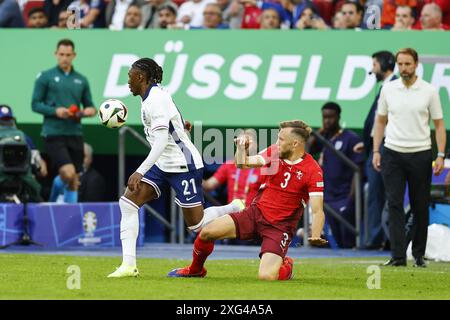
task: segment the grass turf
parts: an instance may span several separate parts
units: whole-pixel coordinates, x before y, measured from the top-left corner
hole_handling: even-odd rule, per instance
[[[183,279],[166,277],[167,272],[177,267],[185,266],[190,261],[170,259],[138,259],[140,276],[136,278],[106,279],[106,275],[113,271],[120,262],[119,257],[92,257],[20,254],[4,254],[0,255],[0,299],[168,299],[182,300],[187,299],[219,299],[223,300],[256,299],[391,299],[450,299],[450,264],[431,262],[427,269],[418,269],[411,266],[404,268],[381,267],[381,289],[368,290],[366,282],[369,276],[366,269],[371,265],[377,265],[381,262],[380,258],[295,259],[295,278],[290,281],[263,282],[256,279],[259,260],[212,260],[207,262],[208,276],[202,279],[195,278]],[[80,266],[81,273],[81,288],[77,290],[68,290],[66,284],[71,274],[67,273],[67,268],[72,265]]]

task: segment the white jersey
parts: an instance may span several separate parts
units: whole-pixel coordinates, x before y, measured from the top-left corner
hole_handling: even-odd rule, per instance
[[[141,106],[141,119],[144,126],[144,131],[148,142],[153,148],[155,138],[153,133],[159,129],[168,128],[168,143],[163,152],[156,162],[157,167],[165,172],[186,172],[198,169],[203,168],[203,162],[200,154],[189,138],[184,129],[184,121],[179,111],[173,101],[169,93],[164,90],[159,86],[153,86],[147,96],[143,100]]]

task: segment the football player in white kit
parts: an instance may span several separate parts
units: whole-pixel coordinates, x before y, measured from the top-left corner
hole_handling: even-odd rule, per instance
[[[214,219],[229,213],[243,210],[244,204],[239,201],[234,201],[226,206],[203,209],[203,192],[202,188],[203,166],[201,155],[191,141],[185,131],[185,123],[171,96],[160,85],[163,73],[162,69],[153,59],[143,58],[134,62],[128,73],[128,82],[130,90],[134,96],[140,95],[142,99],[141,110],[141,117],[146,137],[151,146],[151,151],[145,160],[129,178],[126,191],[119,201],[121,213],[120,234],[122,244],[123,260],[119,269],[107,276],[112,278],[136,276],[139,274],[136,265],[136,241],[138,236],[139,224],[138,210],[144,204],[160,197],[162,184],[169,183],[176,193],[175,202],[182,208],[185,221],[189,229],[196,232]],[[202,276],[206,274],[189,274],[189,270],[184,270],[184,274],[175,276],[187,276],[191,277]],[[202,254],[201,249],[197,254]],[[177,270],[171,271],[176,274]]]

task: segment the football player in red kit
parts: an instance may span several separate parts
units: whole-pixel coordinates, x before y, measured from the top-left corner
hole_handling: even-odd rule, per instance
[[[248,155],[248,137],[242,136],[237,139],[236,166],[243,168],[254,168],[261,167],[261,174],[266,175],[265,182],[254,201],[247,208],[240,212],[229,214],[215,220],[202,229],[194,244],[193,261],[190,266],[173,270],[168,275],[172,277],[202,277],[206,276],[206,270],[203,266],[206,259],[213,250],[215,240],[224,239],[234,239],[249,240],[257,238],[262,239],[259,271],[258,278],[264,280],[287,280],[293,277],[293,260],[286,255],[290,243],[294,235],[298,223],[308,202],[311,206],[313,215],[312,236],[308,240],[312,245],[321,246],[327,243],[320,235],[324,224],[323,197],[323,180],[321,168],[311,156],[305,152],[305,144],[312,130],[308,125],[300,120],[291,121],[281,122],[277,143],[256,155]]]

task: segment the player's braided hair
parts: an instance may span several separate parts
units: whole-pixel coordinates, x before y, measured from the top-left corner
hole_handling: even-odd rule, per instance
[[[150,82],[151,84],[155,84],[163,82],[162,81],[163,71],[161,67],[152,59],[148,58],[141,58],[133,63],[131,67],[141,70],[145,75],[147,79],[147,82]]]
[[[291,128],[292,130],[291,132],[299,136],[306,142],[308,139],[312,131],[311,127],[310,127],[304,122],[300,120],[293,120],[291,121],[285,121],[280,123],[280,128]]]

